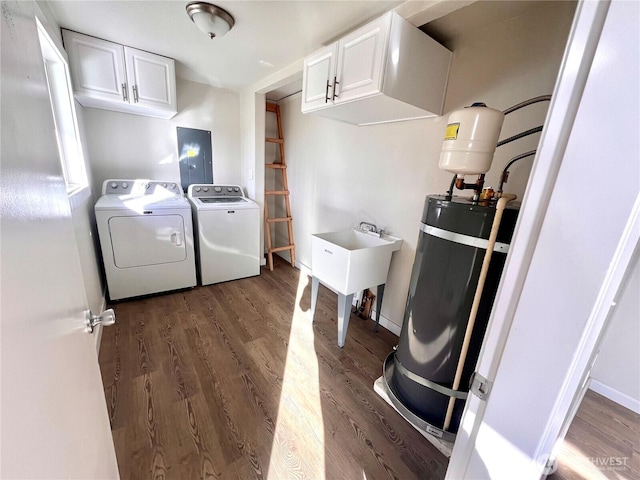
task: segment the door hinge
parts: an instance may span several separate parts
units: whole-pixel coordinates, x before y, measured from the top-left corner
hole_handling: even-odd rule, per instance
[[[487,379],[481,375],[477,372],[474,372],[471,377],[470,384],[470,392],[472,393],[482,400],[485,401],[489,395],[493,385],[493,382]]]

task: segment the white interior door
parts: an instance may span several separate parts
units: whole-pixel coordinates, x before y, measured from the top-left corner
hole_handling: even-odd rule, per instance
[[[87,303],[73,223],[57,148],[51,108],[47,93],[47,86],[35,21],[39,8],[35,2],[12,2],[3,5],[1,32],[2,79],[1,98],[2,170],[0,190],[2,198],[1,233],[2,301],[0,305],[2,386],[1,408],[2,430],[0,477],[15,479],[113,479],[119,477],[94,340],[85,330],[84,322]]]

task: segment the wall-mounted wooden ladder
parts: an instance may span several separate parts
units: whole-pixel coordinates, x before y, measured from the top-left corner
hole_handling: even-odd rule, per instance
[[[292,217],[290,203],[290,193],[288,187],[286,162],[280,110],[279,105],[267,102],[266,107],[267,113],[276,113],[278,139],[266,137],[266,142],[277,144],[276,149],[278,153],[277,159],[272,163],[265,163],[266,168],[265,173],[272,170],[281,172],[281,190],[265,190],[264,214],[265,222],[265,231],[267,243],[268,261],[269,270],[273,271],[273,253],[281,251],[290,250],[291,265],[295,267],[295,248],[293,236]],[[287,222],[288,241],[287,245],[274,247],[271,235],[271,223]],[[270,196],[284,199],[284,203],[285,217],[269,217],[268,200]]]

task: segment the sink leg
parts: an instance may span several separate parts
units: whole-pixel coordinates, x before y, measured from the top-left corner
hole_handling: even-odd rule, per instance
[[[317,299],[319,284],[319,279],[312,275],[311,303],[311,312],[312,322],[315,314]]]
[[[378,332],[379,323],[380,319],[381,311],[381,307],[384,293],[385,285],[386,284],[377,285],[376,311],[376,324],[374,330],[376,332]]]
[[[341,349],[343,347],[346,339],[346,335],[348,327],[351,310],[352,301],[355,294],[345,295],[338,293],[338,345]]]

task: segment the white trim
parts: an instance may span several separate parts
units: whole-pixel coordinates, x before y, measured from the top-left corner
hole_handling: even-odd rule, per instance
[[[640,413],[640,400],[634,398],[626,394],[604,384],[592,378],[589,383],[589,389],[628,409],[639,415]]]
[[[563,58],[539,145],[511,245],[511,250],[505,265],[476,369],[482,375],[491,381],[495,380],[496,375],[531,262],[566,148],[580,103],[609,7],[609,2],[580,2],[577,7],[573,23]],[[445,479],[455,480],[466,477],[470,460],[475,451],[475,445],[479,429],[482,425],[487,403],[472,395],[467,401]]]
[[[383,327],[395,335],[399,337],[401,332],[401,326],[392,321],[383,315],[381,315],[380,318],[379,325]],[[377,312],[372,308],[372,321],[376,322],[374,319]]]
[[[87,184],[76,189],[68,193],[69,197],[69,202],[71,210],[75,210],[78,206],[82,205],[86,200],[90,198],[92,193],[90,188]]]
[[[563,425],[567,425],[567,415],[571,413],[571,406],[578,391],[595,360],[598,352],[598,347],[601,343],[607,328],[611,321],[610,314],[634,253],[640,241],[640,193],[638,193],[623,232],[584,329],[578,350],[565,376],[564,381],[551,413],[550,417],[533,458],[537,458],[554,451],[559,440],[563,440]]]

